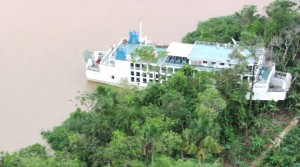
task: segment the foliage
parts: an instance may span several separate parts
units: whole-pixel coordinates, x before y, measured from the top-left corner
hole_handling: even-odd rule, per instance
[[[42,133],[51,145],[54,150],[62,152],[69,157],[78,159],[83,162],[88,166],[121,166],[135,164],[136,166],[165,164],[171,166],[178,163],[183,165],[188,164],[195,166],[199,165],[199,160],[203,163],[214,163],[223,148],[219,140],[221,128],[217,121],[218,115],[226,106],[226,102],[222,97],[218,90],[213,87],[215,73],[209,72],[197,72],[192,67],[185,65],[167,81],[160,84],[156,83],[150,84],[145,90],[138,90],[134,88],[127,88],[117,91],[107,87],[98,87],[95,91],[88,94],[83,94],[81,98],[83,104],[88,102],[91,107],[90,112],[84,112],[79,109],[75,112],[60,126],[55,128],[52,132],[48,131]],[[186,161],[182,161],[187,158],[191,160]],[[195,151],[191,150],[195,147]]]
[[[161,51],[157,52],[155,51],[154,47],[150,46],[142,46],[137,48],[131,54],[132,61],[135,62],[155,63],[160,59],[166,56],[166,52],[165,51]]]
[[[210,164],[218,161],[222,154],[229,154],[236,164],[242,164],[242,159],[236,156],[244,150],[255,152],[262,149],[265,144],[260,142],[259,138],[253,138],[253,145],[245,147],[240,144],[241,140],[233,142],[238,138],[236,134],[248,130],[252,118],[246,111],[247,107],[245,96],[249,86],[237,78],[237,70],[228,69],[216,73],[204,71],[199,72],[194,70],[191,66],[185,65],[170,78],[162,83],[153,83],[143,90],[128,87],[117,91],[108,87],[100,87],[89,94],[83,94],[82,101],[92,104],[90,112],[84,112],[78,109],[60,126],[55,128],[52,132],[48,131],[42,133],[47,139],[55,150],[61,152],[68,157],[77,159],[89,166],[121,166],[125,165],[140,166],[155,166],[159,164],[165,164],[165,166],[171,166],[186,159],[193,161],[183,161],[188,164],[199,163]],[[251,146],[258,149],[250,150]]]
[[[264,46],[268,48],[269,59],[271,59],[277,63],[277,69],[290,72],[296,77],[300,73],[299,68],[299,59],[300,23],[300,17],[299,8],[296,3],[289,0],[276,0],[266,7],[266,12],[267,16],[262,16],[258,14],[255,6],[246,6],[240,11],[232,15],[213,18],[199,23],[196,30],[187,34],[181,41],[188,43],[193,43],[196,41],[205,41],[227,43],[231,42],[231,38],[239,41],[239,45],[253,46],[254,45]],[[298,83],[300,80],[296,78]]]
[[[197,30],[188,34],[183,38],[183,42],[192,43],[196,41],[200,41],[219,42],[226,43],[230,42],[232,37],[234,37],[238,38],[238,34],[240,27],[238,26],[236,17],[233,14],[232,16],[222,17],[212,18],[207,21],[201,22],[198,25],[198,26]]]
[[[265,18],[260,16],[261,15],[256,14],[257,11],[255,6],[251,5],[249,6],[245,6],[241,11],[236,13],[232,15],[213,18],[206,21],[200,22],[196,30],[187,34],[181,41],[188,43],[193,43],[196,41],[207,41],[214,42],[229,43],[233,39],[238,40],[239,42],[241,35],[243,38],[247,35],[255,36],[258,35],[263,35],[264,24]]]
[[[55,152],[53,156],[48,155],[44,147],[38,145],[34,145],[11,154],[7,153],[0,154],[0,166],[161,166],[221,166],[225,162],[232,166],[245,166],[270,144],[272,139],[278,134],[281,128],[275,118],[268,117],[285,108],[289,111],[299,111],[300,98],[299,93],[300,84],[298,76],[300,72],[299,53],[300,15],[295,3],[287,0],[274,0],[266,9],[267,16],[258,15],[255,6],[246,6],[240,11],[232,15],[219,17],[200,22],[196,30],[189,33],[183,38],[183,42],[192,43],[199,40],[204,41],[229,43],[233,37],[241,47],[251,46],[254,50],[256,46],[265,46],[268,50],[269,59],[277,62],[277,69],[293,73],[293,83],[286,100],[281,106],[274,102],[247,102],[246,94],[249,89],[249,84],[240,80],[239,75],[245,71],[247,65],[244,57],[235,50],[231,56],[237,59],[239,64],[233,68],[225,69],[215,72],[202,71],[198,72],[191,66],[185,65],[170,78],[165,80],[161,83],[151,83],[143,90],[127,87],[119,90],[101,86],[94,91],[82,94],[78,99],[87,111],[79,108],[65,121],[51,131],[45,131],[41,134],[46,138]],[[262,166],[299,166],[299,127],[296,127],[285,139],[281,147],[270,151],[262,162]],[[162,52],[155,53],[152,47],[143,46],[135,50],[132,54],[132,61],[150,64],[156,62],[166,54]],[[156,72],[157,68],[153,66],[150,70]]]
[[[10,154],[8,153],[0,153],[0,166],[7,167],[15,167],[19,166],[28,167],[44,167],[63,166],[72,166],[77,167],[81,166],[81,163],[76,159],[69,159],[58,154],[55,155],[57,156],[51,156],[47,154],[45,147],[44,147],[39,144],[34,144],[34,145],[26,147],[27,148],[22,149],[18,152]]]
[[[285,136],[282,142],[280,147],[274,148],[267,153],[261,164],[261,166],[299,166],[300,164],[300,154],[299,150],[300,146],[300,126],[295,126],[289,133],[289,134]]]
[[[249,89],[244,83],[236,84],[239,78],[235,77],[245,69],[245,64],[242,58],[239,64],[235,69],[228,69],[222,70],[216,74],[216,87],[225,98],[227,105],[219,114],[218,121],[222,128],[220,140],[225,143],[225,149],[227,153],[225,157],[236,164],[241,165],[245,164],[244,159],[252,159],[266,146],[270,143],[270,139],[275,137],[279,132],[280,128],[277,122],[273,119],[266,121],[266,117],[261,115],[265,113],[269,113],[274,116],[274,113],[284,109],[291,112],[300,112],[300,95],[299,97],[300,83],[299,77],[300,69],[299,57],[300,35],[300,19],[299,6],[294,2],[287,0],[276,0],[266,7],[266,16],[262,16],[258,14],[255,6],[246,6],[240,11],[232,15],[213,18],[206,21],[199,22],[197,29],[183,37],[182,41],[188,43],[193,43],[196,41],[205,41],[227,43],[231,42],[231,37],[237,41],[239,46],[251,48],[254,46],[265,47],[267,51],[266,58],[268,60],[276,62],[276,69],[291,73],[293,77],[292,81],[292,85],[287,95],[286,101],[282,103],[250,101],[246,102],[244,92]],[[232,56],[236,58],[242,57],[233,51]],[[246,147],[240,143],[245,140]],[[248,145],[253,147],[248,150]],[[249,155],[243,153],[249,151]],[[234,30],[232,34],[230,30]]]

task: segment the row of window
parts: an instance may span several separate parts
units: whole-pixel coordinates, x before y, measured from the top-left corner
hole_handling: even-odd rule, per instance
[[[191,61],[191,64],[194,65],[212,65],[213,66],[217,64],[216,62],[201,61]],[[220,66],[225,66],[225,63],[219,63]],[[232,66],[233,65],[229,63],[228,66]],[[230,60],[227,60],[227,62],[230,62]]]
[[[243,81],[244,80],[251,81],[255,78],[252,76],[242,76]]]
[[[219,65],[224,66],[226,64],[224,63],[219,63]],[[216,62],[211,62],[211,65],[216,65]],[[203,61],[203,64],[208,64],[208,62],[207,61]],[[228,66],[231,66],[231,64],[228,64]]]
[[[142,83],[140,82],[147,84],[145,83],[152,82],[154,81],[154,79],[151,79],[147,80],[147,78],[132,77],[131,77],[131,82],[133,82]],[[158,82],[159,81],[157,77],[155,81]]]
[[[131,62],[130,67],[133,70],[153,71],[160,71],[162,73],[169,73],[173,74],[175,72],[179,70],[179,68],[167,67],[163,67],[151,65],[144,64],[132,63]]]
[[[170,56],[168,56],[166,60],[166,63],[169,63],[182,64],[188,63],[189,60],[185,57]]]
[[[138,77],[140,76],[138,71],[136,76],[135,78],[134,73],[131,73],[132,77],[131,75],[131,82],[136,82],[140,83],[141,81],[142,78],[142,80],[143,83],[147,83],[147,80],[146,75],[143,75],[143,78]],[[242,76],[242,79],[245,80],[251,81],[255,78],[251,76]],[[149,82],[153,82],[153,74],[149,74]],[[157,83],[159,79],[159,75],[157,74],[156,74],[156,79]],[[113,76],[112,74],[111,79],[115,79],[114,74]],[[145,74],[147,73],[142,73]]]
[[[147,82],[147,78],[133,77],[135,76],[131,77],[131,82],[135,82],[140,83],[142,80],[142,84],[143,83],[153,82],[154,78],[153,80],[153,74],[152,74],[148,77],[152,78],[151,80],[150,78]],[[156,74],[156,80],[154,81],[158,82],[159,80],[159,76],[160,75]],[[111,79],[115,79],[114,75],[111,75]]]
[[[149,78],[153,78],[154,76],[154,74],[153,73],[149,73],[143,72],[142,73],[137,71],[137,72],[132,71],[130,72],[131,76],[135,76],[140,77],[141,76],[146,78],[148,75]],[[159,78],[159,74],[155,74],[155,77],[158,78]]]

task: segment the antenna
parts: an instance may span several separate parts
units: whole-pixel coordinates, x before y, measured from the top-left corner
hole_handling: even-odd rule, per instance
[[[142,21],[140,19],[139,24],[139,36],[142,37]]]

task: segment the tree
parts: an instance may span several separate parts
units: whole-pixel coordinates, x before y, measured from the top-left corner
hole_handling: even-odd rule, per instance
[[[232,166],[246,166],[248,161],[253,158],[270,142],[268,138],[276,135],[280,128],[275,120],[257,116],[258,112],[269,114],[268,111],[275,112],[280,109],[275,102],[258,102],[253,105],[251,100],[249,109],[245,94],[249,91],[249,83],[241,80],[241,75],[245,72],[253,72],[255,68],[247,69],[247,57],[240,53],[247,48],[254,58],[256,46],[268,46],[277,60],[282,62],[280,67],[292,72],[294,76],[298,76],[300,64],[297,60],[299,53],[299,13],[294,4],[285,0],[275,0],[267,9],[269,15],[265,17],[256,14],[256,6],[245,6],[241,11],[229,16],[213,18],[207,21],[200,22],[196,30],[186,35],[183,40],[190,43],[200,40],[223,42],[230,42],[232,38],[238,41],[239,47],[235,49],[231,56],[238,63],[235,67],[212,72],[195,70],[192,66],[185,64],[170,78],[159,84],[150,84],[143,90],[128,87],[117,89],[101,86],[91,92],[85,93],[78,98],[86,108],[84,112],[80,107],[65,121],[51,131],[42,132],[56,154],[50,157],[42,146],[36,145],[12,154],[6,153],[0,154],[0,166],[121,166],[221,166],[219,159],[230,161]],[[299,135],[294,135],[287,143],[282,145],[282,149],[274,150],[268,155],[263,165],[277,166],[275,165],[290,166],[297,165],[298,156]],[[138,47],[131,55],[133,63],[141,63],[150,68],[144,71],[159,73],[160,67],[154,65],[161,57],[165,56],[165,52],[156,52],[152,45]],[[299,109],[299,78],[293,77],[293,89],[288,96],[287,107],[293,111]],[[253,88],[254,80],[252,80],[251,93]]]
[[[112,139],[108,145],[108,146],[103,149],[103,153],[104,161],[108,163],[106,165],[118,166],[127,165],[131,163],[131,161],[135,160],[140,159],[141,155],[141,149],[143,140],[141,137],[133,136],[127,136],[125,133],[118,130],[116,130],[112,132]]]
[[[300,24],[295,26],[294,26],[290,29],[285,30],[281,30],[278,35],[273,36],[269,44],[269,48],[274,55],[275,52],[275,56],[277,53],[277,57],[275,57],[275,61],[276,61],[286,70],[287,65],[292,64],[296,59],[297,55],[299,55],[300,34]],[[299,20],[300,18],[300,13],[299,15]]]
[[[217,121],[218,114],[221,110],[225,108],[226,102],[222,98],[220,94],[216,89],[212,88],[208,88],[203,92],[198,94],[198,103],[196,111],[197,117],[193,119],[190,123],[189,128],[184,131],[185,146],[185,150],[189,154],[195,154],[197,158],[201,160],[205,160],[210,154],[215,153],[220,153],[223,148],[219,143],[220,127]]]
[[[196,41],[203,41],[216,42],[227,43],[231,42],[232,38],[238,41],[241,36],[241,31],[246,31],[251,33],[255,33],[257,35],[263,35],[265,25],[264,24],[265,18],[260,16],[257,12],[256,6],[250,5],[246,5],[241,11],[237,12],[233,15],[212,18],[206,21],[199,22],[196,30],[187,34],[187,35],[183,37],[182,41],[186,43],[193,43]]]
[[[46,151],[45,147],[39,144],[35,144],[24,148],[17,152],[11,154],[7,153],[1,155],[1,152],[0,155],[0,166],[3,167],[19,166],[30,167],[34,166],[35,167],[44,167],[63,166],[72,166],[77,167],[81,166],[81,163],[76,159],[72,159],[65,157],[61,157],[58,152],[55,156],[50,156]]]
[[[156,52],[154,47],[149,45],[150,46],[141,46],[135,49],[134,52],[131,53],[131,57],[133,62],[140,62],[151,63],[155,63],[160,59],[166,56],[166,52],[164,51],[162,51]]]
[[[152,163],[154,161],[155,155],[158,152],[162,149],[160,146],[160,139],[161,135],[164,131],[168,131],[174,123],[172,120],[162,115],[163,116],[150,117],[146,117],[144,121],[145,122],[142,122],[134,121],[131,127],[135,135],[140,136],[143,138],[143,146],[142,151],[143,149],[143,155],[150,158]]]
[[[132,62],[146,63],[148,67],[150,72],[154,72],[154,82],[156,79],[156,74],[157,72],[160,77],[160,67],[156,65],[153,65],[153,63],[157,63],[160,59],[166,56],[166,51],[160,51],[156,52],[154,47],[149,45],[150,46],[141,46],[135,49],[134,52],[131,53]]]
[[[267,39],[271,39],[272,36],[274,36],[278,35],[281,31],[285,29],[287,30],[291,28],[294,24],[299,24],[299,15],[297,5],[296,3],[288,0],[277,0],[272,3],[266,7],[266,12],[269,17],[269,19],[266,28],[265,32],[266,30]]]
[[[244,25],[250,24],[256,19],[255,15],[257,12],[256,6],[252,5],[247,5],[245,6],[244,6],[242,10],[239,12],[235,14],[238,16],[240,16],[241,24]]]

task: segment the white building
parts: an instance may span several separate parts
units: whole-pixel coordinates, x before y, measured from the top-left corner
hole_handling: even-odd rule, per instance
[[[233,51],[234,47],[232,44],[222,44],[207,42],[196,42],[193,44],[188,44],[172,42],[167,46],[157,45],[152,43],[145,38],[139,38],[139,33],[131,31],[129,39],[123,39],[116,45],[106,51],[96,51],[92,52],[88,51],[83,52],[86,63],[86,76],[88,80],[114,85],[119,85],[125,81],[131,85],[135,85],[141,87],[146,87],[149,82],[158,81],[160,76],[158,74],[169,76],[173,74],[185,63],[189,64],[197,70],[219,70],[223,68],[229,68],[237,64],[236,60],[229,58],[229,54]],[[276,101],[285,99],[286,95],[291,83],[291,74],[275,71],[275,64],[271,62],[265,62],[264,49],[256,50],[256,58],[252,58],[248,50],[241,52],[247,59],[249,72],[242,75],[241,79],[248,80],[250,85],[253,77],[252,71],[254,67],[254,76],[253,99],[256,100],[272,100]],[[167,51],[167,56],[161,59],[156,63],[133,63],[130,53],[140,46],[150,46],[154,47],[156,52],[163,51]],[[152,65],[159,69],[159,73],[152,71]]]

